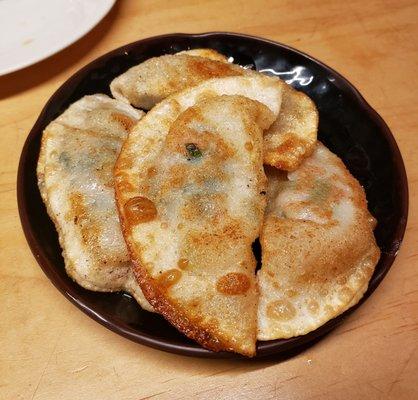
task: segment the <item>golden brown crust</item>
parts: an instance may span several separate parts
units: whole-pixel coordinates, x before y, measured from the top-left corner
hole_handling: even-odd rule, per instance
[[[262,128],[270,125],[277,115],[281,86],[273,80],[256,77],[204,83],[203,87],[180,93],[155,107],[131,133],[121,152],[115,168],[117,202],[123,231],[135,268],[135,273],[146,297],[164,317],[186,335],[212,351],[233,351],[250,356],[255,352],[256,331],[257,289],[254,272],[256,264],[251,249],[252,242],[258,236],[265,204],[265,177],[262,165]],[[157,217],[151,221],[137,224],[125,212],[125,203],[138,196],[146,197],[156,205]],[[237,95],[216,96],[216,91],[224,91],[227,86],[260,99],[270,105],[276,115],[262,103]],[[190,153],[189,144],[198,152],[197,158]],[[244,88],[234,83],[252,81]],[[199,96],[211,90],[212,96]],[[234,188],[232,197],[227,188]],[[175,100],[178,107],[171,106]],[[238,167],[240,174],[233,172]],[[151,157],[148,148],[154,153]]]
[[[282,103],[280,113],[277,119],[269,129],[265,132],[264,139],[264,163],[286,171],[293,171],[297,169],[305,159],[313,153],[317,140],[317,133],[319,118],[318,112],[314,103],[307,95],[296,90],[286,83],[283,88],[283,92]]]
[[[131,253],[135,275],[145,296],[155,310],[163,316],[174,326],[188,337],[194,340],[204,347],[212,351],[218,352],[223,351],[235,351],[235,347],[233,343],[220,337],[219,335],[213,336],[214,329],[206,329],[199,326],[201,321],[197,319],[192,319],[180,311],[178,304],[173,304],[165,294],[160,285],[156,284],[154,279],[150,278],[146,271],[135,258],[135,253]],[[253,352],[242,352],[242,354],[251,357],[256,354]]]
[[[48,213],[57,230],[67,275],[81,286],[89,290],[110,292],[127,289],[145,309],[152,309],[141,293],[138,285],[135,286],[128,253],[118,223],[113,194],[113,177],[112,170],[118,150],[130,127],[137,121],[141,114],[130,106],[99,94],[85,97],[70,106],[65,112],[47,126],[42,135],[41,148],[37,167],[38,185]]]
[[[194,340],[204,347],[214,352],[227,351],[235,351],[234,344],[229,341],[213,335],[211,330],[199,327],[199,321],[197,319],[193,320],[188,317],[179,309],[178,305],[174,304],[167,298],[165,289],[154,279],[150,277],[138,258],[138,251],[133,243],[128,239],[130,236],[130,228],[125,224],[124,211],[121,203],[117,201],[117,208],[120,219],[122,232],[125,237],[135,276],[147,301],[151,304],[155,311],[162,315],[166,319],[174,326],[188,337]],[[252,358],[255,354],[255,351],[241,351],[242,354]],[[116,198],[121,198],[119,191],[119,186],[115,184],[115,194]]]
[[[184,54],[192,56],[197,56],[207,58],[212,60],[219,61],[227,63],[228,62],[228,58],[224,55],[212,49],[208,48],[195,48],[197,49],[193,49],[182,51],[175,54]]]
[[[173,94],[180,91],[197,85],[208,79],[217,77],[238,76],[246,74],[245,70],[236,65],[213,59],[192,55],[185,53],[179,53],[172,55],[165,55],[158,57],[151,58],[138,65],[131,68],[127,71],[113,80],[110,85],[111,91],[114,97],[130,103],[135,106],[148,110],[164,99]]]
[[[313,155],[304,161],[300,168],[286,177],[272,169],[268,169],[269,187],[269,201],[260,238],[262,250],[262,267],[258,274],[260,289],[258,340],[282,339],[305,334],[317,328],[357,303],[363,295],[379,258],[380,252],[373,235],[374,222],[368,210],[364,190],[343,164],[341,160],[318,142]]]
[[[123,126],[126,131],[129,132],[135,124],[136,122],[135,120],[131,118],[126,115],[119,112],[113,112],[115,113],[111,113],[111,117],[115,122],[121,124],[119,125]]]

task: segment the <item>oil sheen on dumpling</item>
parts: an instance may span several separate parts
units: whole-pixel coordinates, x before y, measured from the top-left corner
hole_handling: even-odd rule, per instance
[[[279,113],[281,88],[274,80],[264,77],[237,77],[211,80],[169,98],[151,110],[136,126],[125,143],[115,168],[117,201],[125,236],[134,262],[136,274],[145,295],[155,309],[181,331],[208,349],[234,351],[251,356],[255,353],[257,296],[254,272],[255,262],[250,245],[258,235],[265,203],[265,178],[262,166],[262,131],[270,126]]]
[[[312,155],[294,172],[287,174],[271,168],[266,170],[268,181],[268,203],[263,227],[260,238],[262,250],[262,267],[258,274],[260,297],[258,313],[258,340],[270,340],[303,335],[317,328],[354,305],[360,300],[367,288],[380,254],[373,233],[376,222],[369,212],[364,191],[358,182],[348,171],[340,159],[329,151],[324,145],[318,143]]]
[[[117,156],[130,128],[139,120],[143,113],[122,102],[99,94],[84,97],[73,104],[60,116],[48,125],[43,133],[41,149],[37,170],[40,192],[58,232],[68,275],[84,288],[97,291],[114,291],[125,290],[132,293],[142,307],[151,310],[133,276],[126,246],[121,231],[114,197],[113,176],[112,172]]]

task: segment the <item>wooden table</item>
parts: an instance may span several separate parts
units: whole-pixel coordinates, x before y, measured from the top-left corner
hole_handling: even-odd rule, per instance
[[[189,399],[308,399],[321,398],[344,399],[418,399],[418,113],[417,105],[418,3],[414,0],[323,1],[319,0],[265,1],[126,1],[119,2],[105,19],[90,33],[71,47],[48,59],[24,70],[0,78],[0,151],[2,163],[0,168],[1,209],[0,352],[0,399]],[[349,79],[388,123],[397,139],[407,167],[410,189],[410,209],[408,229],[399,256],[390,272],[373,296],[341,326],[313,347],[286,361],[260,361],[254,362],[189,358],[165,353],[133,343],[111,332],[89,318],[67,301],[52,285],[40,270],[27,245],[21,228],[17,210],[15,185],[18,160],[25,138],[46,101],[67,78],[86,63],[111,49],[147,36],[171,32],[199,32],[225,30],[258,35],[288,44],[308,53],[330,65]]]

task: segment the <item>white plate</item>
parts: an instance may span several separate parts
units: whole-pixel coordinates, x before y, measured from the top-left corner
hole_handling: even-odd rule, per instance
[[[12,72],[33,64],[50,56],[68,46],[76,41],[92,29],[107,13],[115,2],[115,0],[0,0],[0,75]]]

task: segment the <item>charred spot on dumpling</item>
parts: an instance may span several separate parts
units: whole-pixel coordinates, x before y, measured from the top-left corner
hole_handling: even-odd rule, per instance
[[[228,295],[240,295],[244,294],[248,291],[251,286],[251,283],[249,279],[245,274],[239,273],[229,273],[218,279],[216,286],[217,291],[223,294]]]

